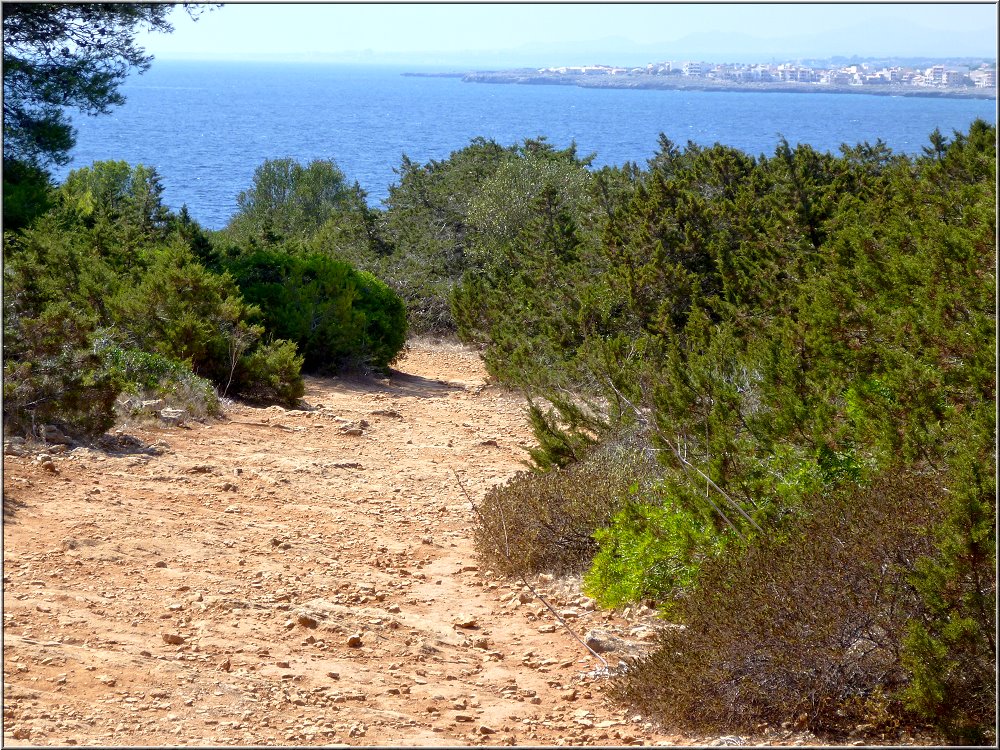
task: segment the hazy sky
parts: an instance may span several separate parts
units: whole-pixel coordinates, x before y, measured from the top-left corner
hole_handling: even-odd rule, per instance
[[[781,54],[822,57],[833,54],[955,56],[996,55],[997,5],[990,3],[807,4],[777,3],[648,4],[644,3],[532,3],[510,4],[470,3],[413,4],[405,3],[286,3],[232,4],[203,13],[195,23],[179,9],[173,10],[174,33],[141,35],[142,44],[158,58],[253,58],[271,55],[316,55],[401,62],[476,62],[489,56],[500,63],[508,57],[491,53],[509,50],[512,64],[538,55],[545,48],[568,64],[580,63],[564,57],[575,50],[583,54],[621,54],[632,44],[638,57],[654,52],[655,44],[667,47],[661,59],[670,59],[670,43],[685,40],[676,51],[717,53],[719,48],[754,54],[758,48]]]

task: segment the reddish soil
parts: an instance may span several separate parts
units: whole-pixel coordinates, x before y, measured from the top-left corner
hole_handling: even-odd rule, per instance
[[[117,450],[77,447],[57,453],[44,446],[4,458],[4,744],[213,745],[743,744],[750,738],[689,738],[662,732],[603,697],[609,680],[595,671],[600,664],[521,583],[502,580],[482,568],[473,549],[473,502],[520,470],[531,435],[520,398],[488,382],[477,354],[457,347],[413,344],[390,378],[309,378],[302,410],[230,405],[223,419],[172,426],[151,423],[122,425]],[[548,599],[579,635],[598,625],[639,641],[651,636],[648,624],[599,612],[570,583],[541,581]],[[787,734],[771,741],[804,744]]]

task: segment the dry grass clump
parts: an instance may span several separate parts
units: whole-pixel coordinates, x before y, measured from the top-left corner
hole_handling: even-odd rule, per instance
[[[665,631],[658,651],[619,681],[616,695],[649,715],[693,729],[719,731],[752,731],[764,723],[776,725],[789,720],[815,732],[845,733],[865,724],[866,732],[880,731],[892,738],[905,712],[895,696],[908,678],[900,660],[906,623],[921,611],[920,598],[906,580],[919,556],[933,552],[928,530],[939,518],[943,494],[931,477],[894,476],[868,488],[856,488],[810,501],[809,515],[783,536],[761,539],[744,551],[732,550],[702,568],[698,588],[681,606],[686,629]]]
[[[418,334],[408,337],[405,346],[405,350],[413,350],[450,353],[459,352],[476,352],[476,349],[461,342],[452,334],[444,334],[437,336],[426,334]]]
[[[630,497],[630,490],[645,467],[636,456],[620,451],[608,451],[589,455],[585,460],[564,469],[554,469],[546,473],[525,473],[517,475],[506,484],[489,490],[478,511],[479,522],[475,531],[476,549],[486,564],[502,574],[516,576],[544,572],[560,575],[581,573],[588,568],[598,548],[592,536],[595,529],[605,526]]]

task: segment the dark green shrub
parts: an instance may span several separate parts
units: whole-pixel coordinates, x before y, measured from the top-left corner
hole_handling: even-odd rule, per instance
[[[561,574],[584,572],[598,549],[593,537],[595,530],[608,524],[614,513],[632,497],[638,486],[636,478],[643,475],[642,462],[637,456],[620,451],[605,450],[565,469],[557,468],[543,474],[527,473],[517,475],[506,484],[489,491],[478,510],[479,522],[475,531],[475,547],[488,566],[502,574],[518,576],[542,572]]]
[[[362,364],[384,369],[401,350],[405,341],[406,321],[402,301],[384,284],[368,274],[357,272],[351,266],[321,254],[296,255],[267,249],[237,258],[229,266],[247,301],[259,307],[266,330],[275,337],[290,340],[298,345],[306,369],[310,371],[334,371],[345,366]]]
[[[3,225],[4,231],[12,232],[29,226],[50,208],[53,202],[53,188],[49,175],[42,169],[35,165],[14,159],[5,159],[3,163]]]
[[[152,248],[144,253],[142,270],[136,273],[134,283],[123,283],[118,292],[108,303],[110,322],[120,331],[118,335],[125,347],[155,353],[172,360],[188,362],[195,373],[223,387],[232,372],[232,356],[238,332],[245,330],[257,337],[263,331],[258,327],[247,327],[246,319],[255,312],[243,302],[233,279],[209,271],[197,262],[189,248],[179,241],[169,246]]]
[[[407,316],[405,304],[401,298],[381,280],[366,271],[357,271],[359,286],[359,306],[364,316],[364,333],[361,349],[363,359],[376,368],[384,369],[395,360],[405,345],[407,330]]]
[[[945,491],[933,476],[883,475],[871,488],[854,487],[808,500],[807,515],[785,534],[762,537],[750,546],[731,545],[723,555],[702,565],[697,590],[679,605],[685,628],[664,630],[658,650],[618,682],[616,695],[650,716],[691,729],[718,731],[751,731],[761,723],[777,724],[795,719],[815,732],[846,732],[863,723],[883,722],[877,729],[891,733],[906,714],[896,695],[908,678],[900,656],[905,627],[923,608],[918,594],[908,582],[918,559],[934,549],[929,529],[939,522]]]

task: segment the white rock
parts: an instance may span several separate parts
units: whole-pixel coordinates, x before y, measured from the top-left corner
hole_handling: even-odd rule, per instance
[[[168,408],[160,409],[159,416],[163,421],[173,425],[179,425],[183,423],[187,417],[187,413],[185,409]]]

